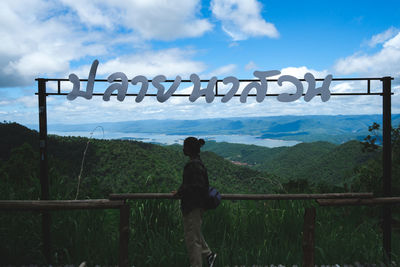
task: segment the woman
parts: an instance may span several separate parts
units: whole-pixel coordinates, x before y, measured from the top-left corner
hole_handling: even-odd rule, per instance
[[[213,266],[217,255],[210,250],[204,238],[201,230],[202,220],[202,216],[205,210],[205,202],[207,198],[209,185],[207,170],[202,162],[200,158],[200,147],[206,144],[204,140],[193,137],[189,137],[184,140],[183,154],[190,158],[189,162],[185,165],[183,173],[183,181],[178,191],[173,194],[181,199],[181,207],[183,218],[184,235],[190,261],[192,267],[202,267],[202,257],[206,257],[208,266]]]

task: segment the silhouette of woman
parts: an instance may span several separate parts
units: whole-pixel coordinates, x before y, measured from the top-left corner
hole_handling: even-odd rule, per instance
[[[208,194],[209,183],[207,170],[200,158],[200,147],[206,144],[204,140],[193,137],[189,137],[184,140],[183,153],[191,159],[186,164],[183,173],[183,180],[181,185],[178,190],[174,195],[181,199],[181,208],[183,216],[184,237],[190,261],[192,267],[202,267],[202,257],[206,257],[208,266],[213,266],[216,258],[216,253],[213,253],[208,246],[204,238],[201,230],[202,220],[202,216],[205,210],[205,204]]]

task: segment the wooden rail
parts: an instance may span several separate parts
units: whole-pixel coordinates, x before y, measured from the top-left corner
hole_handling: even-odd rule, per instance
[[[328,193],[326,194],[221,194],[222,199],[231,200],[301,200],[334,199],[371,198],[373,197],[373,193]],[[125,193],[123,194],[110,194],[109,197],[110,200],[117,200],[140,199],[174,199],[173,194],[169,193]]]
[[[358,199],[318,199],[316,200],[319,205],[324,206],[350,206],[355,205],[353,206],[359,205],[357,206],[364,205],[374,205],[395,204],[400,204],[400,197],[380,197],[380,198]]]
[[[120,208],[124,205],[124,201],[120,200],[98,199],[90,199],[86,200],[0,200],[0,210],[13,210],[17,211],[30,210],[30,211],[35,210],[62,210],[85,209],[116,209]]]
[[[0,200],[0,210],[11,211],[51,211],[66,210],[89,209],[120,209],[119,239],[119,266],[125,267],[129,266],[128,248],[129,238],[129,223],[130,207],[122,200],[96,199],[89,199],[87,200]]]

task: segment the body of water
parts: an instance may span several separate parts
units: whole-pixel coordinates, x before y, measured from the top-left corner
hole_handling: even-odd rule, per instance
[[[170,135],[155,133],[133,133],[111,132],[104,132],[100,129],[93,132],[92,138],[101,139],[126,139],[139,141],[153,143],[163,144],[167,145],[178,144],[183,144],[183,140],[189,135]],[[257,136],[247,135],[205,135],[199,136],[193,135],[198,138],[202,138],[206,140],[212,140],[218,142],[223,142],[245,144],[262,146],[271,148],[276,147],[289,146],[293,146],[301,142],[297,141],[293,141],[272,139],[262,139]],[[61,136],[72,136],[91,137],[91,132],[66,132],[50,131],[49,134],[53,134]]]

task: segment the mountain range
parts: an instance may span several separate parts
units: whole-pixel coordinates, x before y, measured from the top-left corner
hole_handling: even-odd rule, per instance
[[[363,140],[369,133],[367,128],[375,122],[382,125],[382,115],[378,114],[371,115],[329,115],[287,116],[257,117],[217,118],[193,120],[146,120],[115,122],[105,122],[81,124],[48,124],[48,132],[85,132],[90,133],[98,126],[102,126],[104,130],[108,132],[131,133],[159,133],[169,135],[193,135],[197,136],[218,135],[249,135],[264,139],[294,140],[301,142],[306,142],[325,141],[337,144],[341,144],[351,140]],[[400,123],[400,114],[392,114],[392,125],[397,127]],[[32,129],[38,129],[37,125],[27,125]]]

